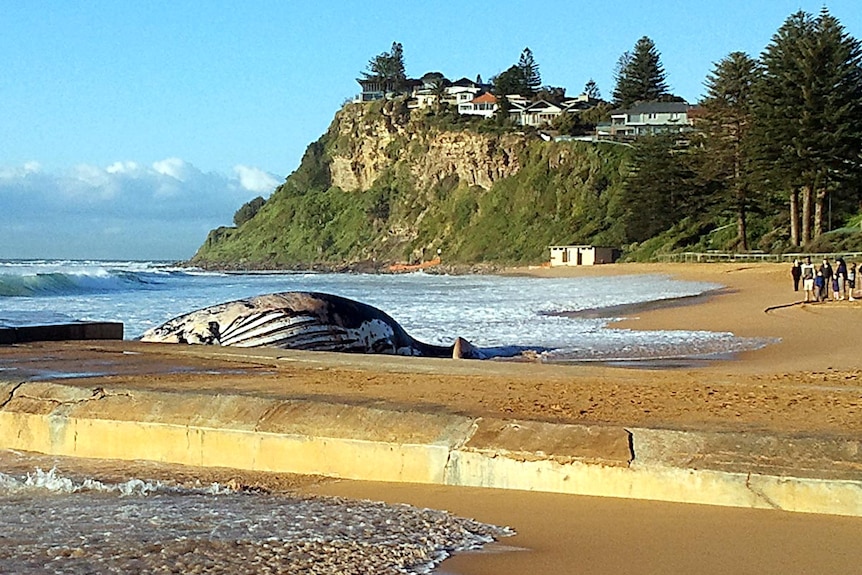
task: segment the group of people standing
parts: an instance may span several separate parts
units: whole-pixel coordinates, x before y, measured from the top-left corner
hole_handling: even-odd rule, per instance
[[[852,302],[855,298],[856,276],[857,266],[852,261],[849,265],[841,258],[837,258],[834,270],[826,257],[818,268],[813,264],[810,257],[806,257],[804,263],[796,258],[791,269],[794,287],[794,291],[799,291],[800,279],[805,293],[805,302],[817,302],[829,300],[831,292],[833,302],[846,299]]]

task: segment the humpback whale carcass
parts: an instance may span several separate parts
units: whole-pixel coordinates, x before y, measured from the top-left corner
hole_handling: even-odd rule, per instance
[[[464,339],[458,337],[452,346],[438,346],[424,343],[413,338],[393,319],[383,311],[366,304],[331,294],[311,292],[285,292],[258,296],[211,306],[172,319],[160,326],[147,330],[140,339],[147,342],[181,343],[247,347],[265,346],[301,350],[372,353],[414,356],[483,359],[484,354]]]

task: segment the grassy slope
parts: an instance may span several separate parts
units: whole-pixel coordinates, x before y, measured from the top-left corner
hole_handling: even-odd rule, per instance
[[[451,175],[428,189],[417,189],[409,167],[426,149],[403,138],[390,144],[392,162],[368,191],[347,193],[330,185],[328,163],[333,151],[351,147],[337,131],[337,118],[330,130],[308,148],[299,168],[279,187],[258,214],[239,228],[214,229],[191,262],[199,265],[235,267],[304,267],[370,261],[380,263],[431,258],[440,248],[447,263],[536,263],[546,259],[547,245],[565,243],[590,243],[619,245],[624,237],[618,219],[623,167],[629,150],[621,145],[574,142],[547,142],[525,138],[519,152],[520,171],[514,176],[496,182],[490,190],[468,186]]]

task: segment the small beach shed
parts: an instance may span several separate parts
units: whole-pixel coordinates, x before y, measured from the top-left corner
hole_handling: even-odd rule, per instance
[[[570,245],[566,246],[550,246],[550,267],[563,266],[572,266],[591,265],[607,263],[612,263],[617,259],[619,251],[614,248],[586,245]]]

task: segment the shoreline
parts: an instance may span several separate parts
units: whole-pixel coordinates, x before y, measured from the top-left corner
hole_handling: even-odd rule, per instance
[[[462,551],[450,556],[432,572],[436,575],[501,575],[529,573],[556,574],[570,572],[575,564],[578,571],[604,575],[691,572],[708,575],[731,572],[790,573],[826,572],[849,575],[857,570],[856,551],[862,518],[787,513],[780,511],[679,504],[639,500],[576,496],[523,491],[350,481],[319,477],[251,472],[227,468],[203,468],[143,462],[78,459],[0,451],[0,466],[14,473],[32,471],[31,462],[45,470],[56,466],[62,475],[116,483],[136,478],[196,489],[215,481],[236,490],[310,497],[335,497],[445,510],[454,515],[517,530],[515,534],[487,545],[480,551]]]
[[[721,362],[706,369],[718,372],[728,370],[737,374],[809,372],[832,370],[862,370],[862,354],[857,353],[854,344],[862,335],[858,326],[862,325],[862,301],[832,301],[813,303],[803,303],[804,292],[793,292],[789,265],[770,263],[646,263],[642,264],[611,264],[584,269],[576,268],[546,268],[509,271],[537,277],[605,277],[609,279],[625,275],[660,274],[683,280],[711,282],[724,286],[703,299],[694,298],[693,305],[659,305],[649,309],[629,310],[625,318],[614,323],[615,327],[643,330],[700,330],[732,333],[737,336],[772,339],[778,342],[760,349],[741,353],[739,361]],[[821,338],[815,337],[811,330],[818,325],[825,335]]]
[[[681,296],[641,302],[615,305],[601,308],[592,308],[574,311],[553,312],[546,314],[548,315],[572,318],[581,318],[594,319],[611,318],[619,321],[623,321],[633,315],[656,310],[698,305],[705,303],[711,299],[725,294],[726,287],[712,289],[696,295]]]

